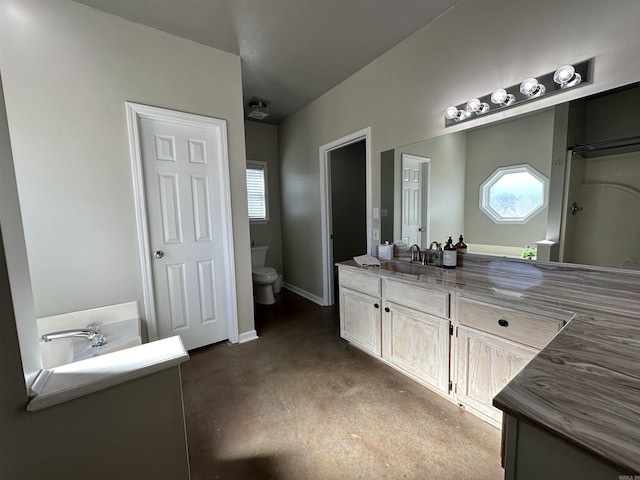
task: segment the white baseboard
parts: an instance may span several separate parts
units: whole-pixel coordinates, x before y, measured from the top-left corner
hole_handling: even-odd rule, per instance
[[[283,287],[311,301],[319,305],[324,306],[324,299],[308,292],[300,288],[290,284],[286,282],[283,282]]]
[[[239,344],[244,343],[255,340],[259,339],[258,338],[256,330],[253,330],[245,332],[239,334],[238,341]]]

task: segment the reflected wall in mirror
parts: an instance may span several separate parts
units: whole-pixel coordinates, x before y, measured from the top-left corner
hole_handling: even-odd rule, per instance
[[[633,106],[640,102],[640,86],[636,84],[493,124],[429,139],[381,153],[381,194],[381,240],[419,244],[425,249],[433,241],[440,242],[463,233],[469,252],[519,257],[524,247],[538,245],[538,259],[621,268],[640,268],[640,218],[637,214],[640,207],[640,123],[633,119]],[[547,205],[522,224],[498,224],[480,209],[480,186],[498,168],[528,164],[550,180]],[[402,193],[403,161],[408,155],[429,158],[430,171],[427,194],[423,194],[423,236],[413,243],[403,228],[406,198],[415,198]]]

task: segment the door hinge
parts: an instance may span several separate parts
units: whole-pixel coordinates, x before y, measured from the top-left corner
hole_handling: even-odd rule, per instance
[[[453,336],[454,330],[454,328],[452,324],[450,324],[449,327],[449,335],[452,336]]]
[[[454,382],[450,381],[448,383],[448,388],[449,392],[452,392],[453,388],[453,383]]]

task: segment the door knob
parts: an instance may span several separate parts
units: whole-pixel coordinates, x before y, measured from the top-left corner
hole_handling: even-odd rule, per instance
[[[576,202],[573,202],[573,203],[570,209],[571,213],[575,216],[578,213],[583,210],[583,207],[579,207]]]
[[[163,258],[164,254],[164,252],[159,250],[157,251],[155,251],[154,254],[153,254],[156,259],[160,259]]]

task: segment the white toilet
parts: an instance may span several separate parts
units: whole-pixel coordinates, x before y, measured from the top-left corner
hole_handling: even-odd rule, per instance
[[[265,245],[256,245],[251,248],[251,253],[252,275],[254,287],[254,300],[258,303],[268,305],[275,303],[274,290],[273,286],[279,277],[277,271],[273,268],[265,266],[267,252],[269,247]]]

